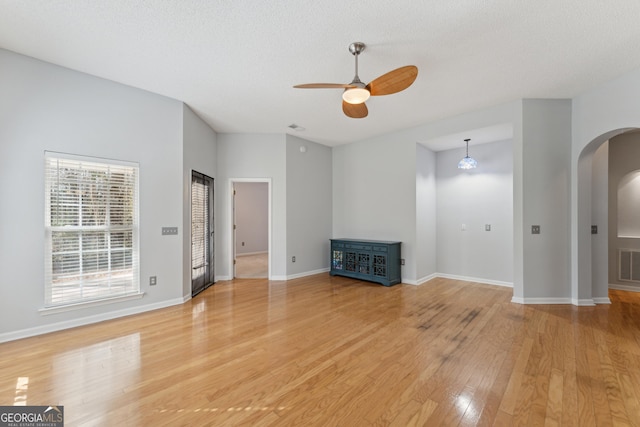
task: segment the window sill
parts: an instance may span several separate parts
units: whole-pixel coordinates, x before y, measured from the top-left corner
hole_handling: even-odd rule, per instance
[[[47,315],[60,313],[109,304],[142,298],[144,296],[144,292],[139,292],[139,293],[107,298],[102,299],[59,306],[47,307],[41,308],[38,310],[41,315]]]

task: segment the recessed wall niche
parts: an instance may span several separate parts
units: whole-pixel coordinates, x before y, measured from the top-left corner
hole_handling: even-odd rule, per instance
[[[640,238],[640,170],[636,170],[623,176],[619,183],[617,195],[618,205],[618,237],[623,238]]]

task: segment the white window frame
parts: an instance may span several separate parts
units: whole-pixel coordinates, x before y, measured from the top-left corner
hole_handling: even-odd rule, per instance
[[[45,281],[44,308],[39,311],[43,314],[137,298],[143,295],[140,291],[139,246],[139,167],[138,163],[46,151],[44,168],[45,198]],[[126,225],[110,223],[110,210],[116,206],[109,196],[104,197],[105,203],[101,205],[105,207],[104,223],[99,225],[82,225],[83,203],[81,195],[73,207],[77,208],[77,213],[65,214],[65,218],[77,218],[77,225],[67,225],[52,224],[52,197],[61,181],[59,172],[61,167],[76,168],[80,171],[96,171],[105,172],[110,186],[121,184],[110,174],[115,171],[130,173],[129,178],[122,186],[133,191],[132,212],[125,217],[131,221]],[[60,258],[61,254],[77,258],[77,267],[71,262],[70,274],[64,275],[59,267],[54,267],[54,254]],[[54,235],[58,238],[63,234],[67,234],[69,242],[78,246],[54,253]],[[97,249],[83,250],[84,237],[92,233],[102,245]],[[130,238],[130,242],[119,247],[112,247],[112,242],[117,240],[112,234],[118,233]],[[92,253],[102,261],[95,261],[92,271],[83,271],[86,256],[89,260]],[[86,180],[81,183],[82,188],[98,188],[91,186],[93,181]],[[116,263],[116,253],[121,253],[120,258],[121,268],[111,266]],[[102,266],[105,262],[105,256],[107,267]]]

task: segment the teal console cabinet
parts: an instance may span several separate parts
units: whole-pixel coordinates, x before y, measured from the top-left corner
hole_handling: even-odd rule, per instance
[[[339,275],[379,283],[385,286],[390,286],[401,282],[401,242],[348,239],[331,239],[331,264],[330,275]]]

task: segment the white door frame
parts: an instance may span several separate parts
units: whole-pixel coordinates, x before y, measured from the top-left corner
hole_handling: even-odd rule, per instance
[[[268,191],[268,270],[268,280],[271,280],[272,274],[271,264],[272,254],[272,178],[229,178],[229,218],[228,229],[231,233],[229,252],[231,256],[229,260],[229,270],[232,279],[235,279],[235,266],[234,261],[236,258],[236,242],[234,226],[235,222],[234,189],[234,183],[267,183]]]

